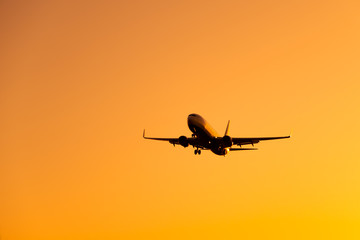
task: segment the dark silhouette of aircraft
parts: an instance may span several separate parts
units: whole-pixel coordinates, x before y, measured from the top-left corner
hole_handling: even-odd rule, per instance
[[[228,122],[225,133],[223,137],[219,136],[216,132],[208,123],[204,118],[197,114],[190,114],[188,117],[188,126],[192,133],[192,137],[181,136],[178,138],[161,138],[145,137],[145,128],[143,134],[143,138],[148,139],[154,140],[167,141],[174,145],[178,144],[184,147],[191,145],[195,148],[194,154],[201,154],[201,150],[210,150],[215,154],[224,156],[230,152],[228,151],[251,150],[257,150],[257,148],[242,148],[241,145],[247,145],[251,144],[253,146],[260,141],[290,138],[290,136],[272,137],[265,137],[243,138],[233,138],[229,136],[229,130],[230,120]],[[234,145],[237,145],[241,147],[235,148],[231,147]]]

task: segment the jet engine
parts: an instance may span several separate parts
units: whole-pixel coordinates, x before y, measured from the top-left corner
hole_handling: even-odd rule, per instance
[[[222,138],[222,142],[223,146],[227,148],[227,147],[231,147],[233,145],[232,140],[232,138],[230,136],[226,135]]]
[[[189,142],[187,137],[185,136],[180,136],[179,139],[179,144],[184,147],[188,147],[189,146]]]
[[[224,148],[222,151],[223,155],[227,155],[229,153],[230,149],[228,148]]]

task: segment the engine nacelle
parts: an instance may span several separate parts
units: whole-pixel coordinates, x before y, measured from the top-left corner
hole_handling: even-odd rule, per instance
[[[188,147],[189,146],[189,142],[187,137],[185,136],[180,136],[179,139],[179,144],[184,147]]]
[[[222,150],[222,153],[224,156],[228,154],[230,150],[229,148],[226,148]]]
[[[230,136],[226,135],[222,138],[222,140],[223,146],[226,147],[231,147],[233,145],[232,140],[232,138]]]

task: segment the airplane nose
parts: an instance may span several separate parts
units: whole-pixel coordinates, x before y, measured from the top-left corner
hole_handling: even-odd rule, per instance
[[[195,120],[194,121],[194,116],[190,116],[189,114],[187,121],[189,126],[190,125],[193,125]]]
[[[203,119],[200,115],[196,114],[192,113],[194,114],[190,114],[188,117],[188,124],[197,125],[200,123],[198,122],[202,122],[202,124],[206,124],[205,123]]]
[[[192,120],[193,117],[189,115],[187,120],[188,120],[189,123],[193,121]]]
[[[193,121],[195,118],[194,114],[190,114],[188,117],[188,121]]]

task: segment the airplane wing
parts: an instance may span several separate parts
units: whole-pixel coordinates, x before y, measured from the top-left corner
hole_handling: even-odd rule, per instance
[[[236,145],[240,145],[238,146],[250,144],[253,145],[260,142],[260,141],[271,140],[282,139],[286,138],[290,138],[290,136],[282,136],[278,137],[267,137],[243,138],[232,138],[233,144]]]
[[[143,138],[146,139],[152,140],[167,141],[172,144],[174,145],[176,144],[180,144],[179,139],[180,138],[160,138],[146,137],[145,134],[145,129],[143,133]],[[197,139],[192,137],[191,138],[187,138],[187,140],[188,144],[193,146],[198,145],[197,143]]]
[[[250,150],[257,150],[257,148],[230,148],[230,151],[235,151]]]

